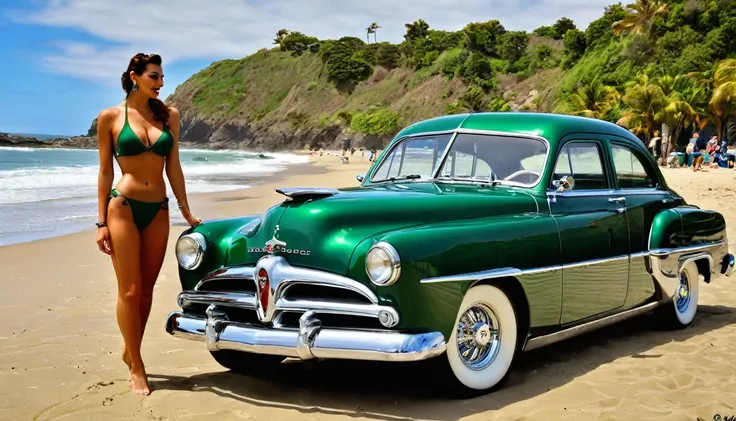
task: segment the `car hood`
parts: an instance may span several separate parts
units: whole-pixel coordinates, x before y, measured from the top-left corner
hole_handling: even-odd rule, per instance
[[[265,244],[274,237],[285,243],[286,252],[275,252],[285,257],[292,265],[307,267],[345,274],[354,249],[365,238],[397,229],[436,222],[538,211],[536,200],[526,192],[501,186],[483,187],[468,185],[423,183],[390,183],[376,186],[345,189],[328,193],[299,196],[299,192],[308,192],[308,189],[293,189],[293,198],[273,207],[266,212],[260,226],[247,237],[247,253],[231,253],[229,264],[253,264],[266,253]]]

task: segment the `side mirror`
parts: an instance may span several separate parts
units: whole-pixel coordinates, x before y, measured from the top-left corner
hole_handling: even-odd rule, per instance
[[[575,182],[573,177],[569,175],[565,175],[567,176],[563,176],[560,180],[555,182],[554,184],[558,192],[568,191],[569,190],[573,190]]]
[[[357,181],[361,182],[361,184],[364,180],[364,175],[360,174],[356,176]]]

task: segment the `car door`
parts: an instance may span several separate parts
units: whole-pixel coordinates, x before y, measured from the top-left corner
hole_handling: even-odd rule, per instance
[[[550,210],[558,225],[560,238],[563,285],[563,299],[561,317],[561,324],[574,322],[622,307],[626,298],[628,278],[630,245],[626,215],[622,208],[621,198],[612,187],[611,167],[607,164],[608,150],[604,140],[591,135],[581,139],[572,139],[564,143],[558,155],[548,195]],[[574,183],[562,189],[557,183],[565,176],[572,176]]]
[[[655,163],[647,156],[648,152],[630,142],[613,138],[609,142],[616,195],[624,198],[623,205],[625,209],[628,223],[630,241],[629,245],[631,254],[629,284],[626,302],[626,306],[632,306],[640,303],[650,297],[654,292],[654,286],[650,275],[647,271],[648,245],[649,235],[653,220],[657,213],[664,209],[676,206],[675,198],[666,190],[660,188],[659,175],[654,167]]]

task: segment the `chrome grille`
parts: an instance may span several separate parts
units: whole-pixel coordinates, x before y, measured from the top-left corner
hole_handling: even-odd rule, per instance
[[[380,304],[375,294],[366,286],[352,279],[327,272],[291,266],[282,256],[267,256],[258,261],[257,267],[238,267],[221,269],[205,276],[192,291],[185,291],[179,294],[179,305],[186,311],[201,314],[208,305],[215,304],[234,320],[284,326],[298,326],[298,319],[305,312],[312,311],[319,315],[323,323],[332,326],[366,328],[381,328],[392,327],[399,323],[399,315],[393,307]],[[259,282],[267,293],[262,292],[253,278],[256,273],[266,274]]]

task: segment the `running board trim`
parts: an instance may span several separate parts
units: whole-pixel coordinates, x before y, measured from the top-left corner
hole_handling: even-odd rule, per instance
[[[607,326],[644,314],[656,308],[660,303],[656,302],[652,302],[643,306],[578,325],[550,334],[532,338],[527,341],[522,351],[527,351],[539,348],[577,336]]]

